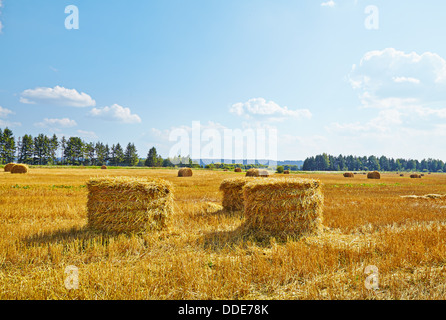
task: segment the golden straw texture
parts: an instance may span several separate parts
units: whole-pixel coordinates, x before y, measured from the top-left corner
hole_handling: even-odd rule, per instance
[[[367,176],[368,179],[381,179],[381,176],[379,172],[377,171],[373,171],[375,172],[369,172]]]
[[[244,178],[239,178],[225,179],[220,185],[219,189],[223,194],[223,200],[222,204],[224,210],[229,211],[243,211],[244,209],[243,187],[249,182],[254,180],[255,178],[246,177]]]
[[[191,177],[193,174],[192,169],[188,168],[181,168],[178,172],[178,177]]]
[[[14,164],[16,165],[12,166],[11,171],[12,174],[25,174],[29,172],[29,169],[27,165],[25,164]]]
[[[14,163],[11,163],[7,164],[4,168],[4,172],[11,172],[11,170],[14,165],[17,165]]]
[[[173,212],[173,187],[171,183],[160,179],[150,179],[123,177],[111,177],[109,178],[94,178],[87,182],[88,191],[89,191],[87,204],[88,216],[88,223],[91,228],[103,231],[120,233],[123,232],[140,232],[165,229],[169,218]]]
[[[304,235],[317,235],[322,231],[323,213],[323,205],[324,199],[320,181],[309,179],[289,178],[287,179],[270,179],[266,180],[262,179],[247,183],[243,189],[244,197],[244,207],[246,220],[244,228],[257,236],[273,236],[284,241],[288,237],[298,237]]]

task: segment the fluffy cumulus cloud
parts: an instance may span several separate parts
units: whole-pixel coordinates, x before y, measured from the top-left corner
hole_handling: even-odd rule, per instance
[[[348,78],[353,89],[357,92],[363,108],[379,110],[377,116],[363,122],[334,123],[328,127],[328,131],[334,131],[353,134],[378,134],[383,135],[387,133],[389,137],[403,129],[423,127],[425,132],[430,132],[442,119],[446,119],[446,60],[437,54],[430,52],[421,53],[400,51],[393,48],[367,52],[358,63],[353,66]]]
[[[312,115],[310,111],[306,109],[291,110],[287,106],[282,107],[273,101],[268,101],[263,98],[255,98],[251,99],[244,103],[240,102],[232,105],[230,108],[229,112],[238,116],[242,116],[248,119],[252,118],[256,118],[260,119],[263,118],[272,121],[282,121],[288,118],[304,118],[308,119],[312,117]]]
[[[81,92],[80,94],[77,90],[64,88],[64,87],[57,86],[53,88],[44,87],[40,87],[35,89],[29,89],[24,91],[21,95],[20,102],[27,104],[42,104],[58,106],[77,107],[88,107],[95,106],[96,102],[88,94]]]
[[[126,108],[116,104],[115,104],[110,107],[107,106],[103,108],[94,108],[89,112],[89,116],[100,119],[110,121],[114,121],[129,124],[140,123],[142,122],[141,118],[137,115],[131,112],[130,108]]]
[[[77,126],[76,120],[72,120],[68,118],[56,119],[50,119],[46,118],[41,122],[35,123],[36,128],[37,127],[44,128],[68,128]]]
[[[446,60],[436,53],[426,52],[419,54],[415,52],[408,53],[391,48],[367,52],[362,58],[359,63],[354,65],[349,76],[349,80],[353,88],[358,91],[365,106],[380,107],[376,102],[383,101],[390,99],[398,100],[404,104],[404,101],[418,101],[418,103],[423,103],[431,101],[446,100]],[[386,103],[381,106],[386,107]]]

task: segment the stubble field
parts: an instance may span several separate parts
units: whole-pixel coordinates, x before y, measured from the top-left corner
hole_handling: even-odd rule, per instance
[[[220,204],[222,199],[218,189],[224,179],[241,175],[232,172],[195,171],[193,178],[178,178],[176,170],[137,170],[129,169],[107,170],[81,169],[32,169],[26,176],[0,172],[0,299],[276,299],[446,299],[446,198],[434,199],[400,198],[406,195],[446,194],[446,175],[440,174],[427,175],[421,179],[412,179],[393,173],[383,174],[382,180],[368,180],[364,174],[348,179],[339,174],[302,174],[289,176],[321,179],[324,185],[323,190],[325,198],[324,217],[325,232],[323,236],[302,238],[282,243],[273,240],[258,242],[245,236],[237,230],[243,222],[243,216],[239,214],[232,215],[216,210],[212,203]],[[87,179],[98,176],[130,176],[163,178],[173,183],[175,188],[175,211],[168,230],[142,235],[117,235],[97,233],[86,228]],[[79,285],[77,290],[68,290],[65,285],[67,266],[76,266],[79,272]],[[364,273],[367,266],[377,266],[378,288],[369,290],[365,284],[370,282],[370,274]]]

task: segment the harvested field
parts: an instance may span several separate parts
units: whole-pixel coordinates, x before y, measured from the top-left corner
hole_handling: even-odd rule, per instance
[[[241,215],[226,215],[222,208],[223,195],[219,189],[223,179],[241,177],[238,173],[198,170],[189,179],[177,179],[177,170],[79,169],[35,169],[25,176],[0,172],[0,277],[0,299],[223,299],[446,299],[446,288],[444,284],[446,257],[446,199],[407,199],[400,196],[446,195],[446,175],[434,173],[421,179],[400,178],[396,173],[381,173],[381,180],[369,180],[364,174],[347,181],[340,173],[275,175],[271,178],[291,179],[295,177],[321,180],[324,194],[323,233],[282,242],[270,238],[264,242],[240,231],[247,218]],[[118,234],[96,231],[89,228],[87,211],[88,193],[86,183],[92,178],[117,176],[165,179],[174,185],[174,210],[169,228],[138,234]],[[379,291],[364,288],[365,268],[371,264],[379,268]],[[69,291],[64,285],[66,266],[79,267],[79,289]]]

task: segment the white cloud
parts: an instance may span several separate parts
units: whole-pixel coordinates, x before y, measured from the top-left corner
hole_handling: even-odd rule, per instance
[[[419,101],[419,103],[442,100],[446,101],[446,60],[437,54],[429,52],[425,52],[420,54],[414,52],[408,53],[391,48],[367,52],[363,57],[358,65],[354,65],[349,76],[350,83],[354,89],[358,91],[360,96],[364,98],[368,97],[375,102],[391,98],[398,99],[410,99]],[[369,106],[367,101],[363,100],[364,106]]]
[[[42,122],[36,123],[35,122],[35,126],[43,128],[66,128],[78,126],[75,120],[72,120],[68,118],[58,119],[51,119],[45,118]]]
[[[82,130],[77,130],[77,132],[80,138],[88,139],[93,140],[98,139],[98,137],[95,132]]]
[[[402,83],[406,82],[416,84],[420,84],[421,81],[419,79],[408,77],[393,77],[393,81],[397,83]]]
[[[357,91],[363,108],[380,109],[378,116],[367,121],[344,123],[333,123],[326,128],[329,132],[336,132],[345,134],[374,135],[402,132],[402,130],[413,128],[423,128],[428,131],[439,119],[446,119],[446,60],[437,54],[429,52],[419,54],[414,52],[408,53],[391,48],[381,50],[370,51],[365,54],[358,65],[353,65],[349,78],[352,88]]]
[[[27,104],[44,104],[60,106],[79,107],[86,107],[95,106],[96,102],[89,95],[85,93],[80,93],[74,89],[67,89],[63,87],[57,86],[53,88],[41,87],[34,89],[29,89],[24,91],[21,95],[20,102]]]
[[[0,118],[6,118],[8,115],[13,114],[13,111],[10,110],[2,107],[0,105]]]
[[[329,0],[329,1],[321,3],[321,6],[324,7],[333,7],[337,4],[332,0]]]
[[[21,123],[17,122],[12,122],[5,120],[9,115],[14,114],[14,112],[6,108],[4,108],[0,106],[0,127],[4,128],[5,127],[16,127],[21,126]],[[2,118],[4,119],[1,119]]]
[[[3,25],[1,20],[0,23],[0,33],[2,33]],[[2,0],[0,0],[0,8],[4,7],[3,6]],[[1,12],[0,10],[0,14],[1,16]]]
[[[282,107],[273,101],[267,101],[263,98],[255,98],[251,99],[244,103],[240,102],[232,105],[229,110],[229,112],[238,116],[243,116],[247,118],[258,117],[262,117],[266,118],[270,121],[282,121],[288,118],[303,118],[310,119],[312,116],[311,112],[307,109],[290,110],[288,107]]]
[[[136,123],[141,123],[142,121],[140,117],[136,114],[132,114],[130,109],[122,106],[115,104],[110,107],[107,106],[103,108],[93,108],[89,113],[90,116],[101,119],[109,121],[116,121],[129,124]]]

